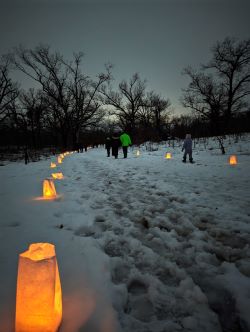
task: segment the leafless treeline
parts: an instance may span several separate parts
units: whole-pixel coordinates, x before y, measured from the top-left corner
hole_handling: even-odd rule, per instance
[[[90,79],[83,71],[83,62],[84,58],[82,53],[74,53],[70,61],[66,60],[60,53],[52,51],[49,46],[40,45],[33,49],[27,49],[21,46],[14,49],[12,53],[1,57],[0,65],[0,122],[1,144],[24,144],[37,148],[47,145],[72,147],[87,139],[87,132],[92,141],[87,143],[101,143],[105,135],[119,128],[128,130],[135,140],[142,141],[146,139],[164,139],[168,136],[184,136],[185,132],[191,131],[194,136],[222,135],[226,133],[249,130],[250,59],[250,40],[237,41],[231,38],[227,38],[221,42],[217,42],[212,49],[212,57],[208,64],[201,66],[198,71],[190,67],[184,69],[184,74],[188,76],[190,80],[188,87],[184,89],[181,99],[183,106],[192,111],[190,115],[170,116],[171,104],[169,99],[162,98],[159,94],[153,91],[148,91],[146,82],[136,73],[128,80],[122,80],[115,89],[112,74],[112,65],[105,65],[103,72]],[[26,91],[11,79],[11,71],[20,71],[34,82],[35,87]]]
[[[138,74],[134,74],[129,81],[122,81],[116,92],[112,87],[113,78],[111,74],[112,66],[106,64],[104,72],[99,74],[93,79],[82,72],[83,53],[73,54],[72,61],[66,61],[60,53],[51,51],[49,46],[40,46],[33,49],[26,49],[21,46],[15,49],[13,53],[2,58],[3,66],[1,78],[3,82],[0,88],[0,94],[4,97],[0,100],[1,114],[0,121],[2,129],[7,127],[9,134],[15,130],[21,133],[25,141],[35,147],[41,146],[42,136],[47,137],[52,145],[61,145],[65,148],[69,146],[74,146],[82,140],[82,135],[87,131],[101,130],[106,131],[111,130],[118,126],[122,129],[126,129],[133,134],[138,126],[151,127],[160,135],[162,127],[167,117],[170,101],[162,98],[153,91],[146,92],[146,82],[142,80]],[[21,90],[10,78],[9,73],[10,69],[21,71],[36,83],[38,89],[31,89],[27,91]],[[8,91],[4,85],[8,85]]]
[[[184,69],[184,74],[190,78],[189,86],[183,91],[183,95],[181,99],[183,106],[192,110],[192,112],[208,123],[211,135],[216,135],[225,133],[236,130],[234,123],[240,118],[245,118],[249,120],[249,107],[250,83],[250,39],[241,41],[238,41],[232,38],[226,38],[221,42],[217,42],[212,48],[212,57],[208,64],[202,65],[198,71],[190,67]]]

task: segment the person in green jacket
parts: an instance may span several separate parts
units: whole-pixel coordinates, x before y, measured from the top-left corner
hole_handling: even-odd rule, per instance
[[[125,132],[120,136],[120,139],[122,146],[124,157],[124,158],[128,158],[127,157],[128,146],[132,144],[131,141],[131,139],[129,135]]]

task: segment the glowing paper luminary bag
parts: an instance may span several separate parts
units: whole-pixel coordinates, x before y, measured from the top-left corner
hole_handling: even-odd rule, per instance
[[[231,155],[229,159],[229,164],[232,165],[236,165],[237,163],[237,159],[236,155]]]
[[[55,179],[63,179],[64,177],[63,178],[63,173],[59,172],[61,173],[53,173],[51,174],[54,180]]]
[[[166,153],[165,158],[167,159],[171,159],[172,157],[171,153]]]
[[[60,279],[59,274],[54,245],[47,243],[34,243],[29,246],[29,250],[19,255],[16,300],[16,313],[15,332],[56,332],[60,325],[62,318],[62,299]]]
[[[43,182],[43,198],[46,199],[53,199],[57,197],[57,195],[55,187],[53,180],[47,179],[46,178]]]
[[[51,163],[50,167],[53,168],[57,167],[56,166],[56,164],[52,162]]]

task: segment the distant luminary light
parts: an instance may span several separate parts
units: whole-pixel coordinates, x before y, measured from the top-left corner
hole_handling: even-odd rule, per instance
[[[46,178],[43,182],[43,198],[46,199],[54,199],[58,196],[57,195],[55,187],[53,180],[47,179]]]
[[[136,152],[136,156],[140,156],[140,150],[137,150]]]
[[[62,316],[62,296],[60,279],[55,251],[55,246],[49,243],[35,243],[30,245],[28,250],[19,255],[18,270],[16,294],[16,309],[15,332],[56,332],[61,324]]]
[[[229,164],[232,165],[236,165],[237,163],[237,156],[235,155],[231,155],[229,158]]]
[[[51,161],[50,168],[55,168],[56,166],[56,164],[52,162]]]
[[[62,162],[62,157],[60,155],[57,160],[58,160],[58,164],[61,164]]]
[[[172,157],[171,153],[166,153],[165,158],[166,159],[171,159]]]
[[[59,172],[60,173],[52,173],[53,180],[54,179],[63,179],[64,177],[63,178],[63,173]]]

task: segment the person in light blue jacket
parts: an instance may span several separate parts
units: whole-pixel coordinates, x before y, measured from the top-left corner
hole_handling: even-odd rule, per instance
[[[183,144],[182,151],[184,150],[183,161],[185,164],[186,160],[186,158],[188,154],[190,163],[193,163],[192,152],[192,143],[191,134],[186,134],[186,137]]]

